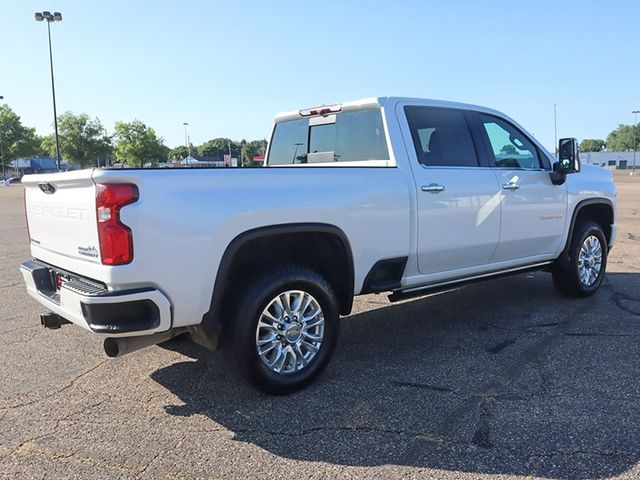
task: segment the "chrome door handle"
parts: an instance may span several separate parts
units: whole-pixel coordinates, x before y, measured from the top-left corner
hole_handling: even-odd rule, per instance
[[[444,191],[445,187],[442,185],[434,183],[430,183],[432,184],[422,186],[421,189],[424,192],[438,193]]]
[[[507,190],[517,190],[521,187],[516,183],[513,183],[509,182],[511,183],[506,183],[502,185],[502,189]]]

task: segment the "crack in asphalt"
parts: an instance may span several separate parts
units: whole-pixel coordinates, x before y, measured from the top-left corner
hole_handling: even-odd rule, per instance
[[[489,353],[493,354],[497,354],[508,347],[515,343],[517,339],[508,339],[506,340],[501,342],[497,344],[492,347],[486,349],[486,352]]]
[[[495,452],[505,452],[530,457],[542,457],[565,456],[584,455],[614,457],[635,458],[639,452],[631,451],[590,449],[578,449],[570,447],[542,450],[526,449],[499,444],[493,444],[489,437],[489,422],[492,415],[486,404],[481,415],[480,427],[475,432],[471,441],[467,441],[462,439],[449,436],[441,436],[428,432],[417,431],[402,429],[392,429],[376,427],[358,426],[323,426],[307,428],[306,430],[293,432],[285,431],[258,429],[234,429],[233,433],[248,434],[261,434],[273,436],[282,436],[297,438],[328,431],[362,433],[367,434],[374,433],[398,435],[404,436],[410,439],[426,440],[432,445],[441,447],[454,446],[477,447]],[[213,431],[227,431],[223,427]],[[236,440],[244,442],[242,438]]]
[[[87,456],[79,456],[79,449],[75,449],[70,452],[58,452],[43,448],[32,442],[25,442],[17,447],[9,448],[0,446],[0,449],[7,450],[10,454],[42,457],[52,461],[58,461],[69,460],[94,467],[101,467],[110,470],[118,471],[124,473],[138,472],[145,466],[133,466],[122,463],[120,464]]]
[[[493,446],[490,440],[490,420],[492,417],[491,411],[488,407],[489,401],[485,401],[480,408],[480,417],[478,426],[472,437],[472,443],[481,448],[488,449],[493,447]]]
[[[521,328],[515,327],[504,326],[493,323],[487,322],[480,322],[482,326],[482,331],[499,330],[514,333],[518,333],[530,335],[545,335],[547,332],[531,329],[534,328],[543,328],[547,326],[554,326],[553,323],[536,325],[534,324],[530,325],[526,325]]]
[[[12,329],[6,330],[2,330],[4,331],[0,332],[0,336],[12,333],[17,331],[24,330],[39,328],[43,328],[41,326],[35,325],[21,325],[23,326],[16,327]],[[3,319],[3,321],[10,321],[21,317],[17,315],[15,316],[14,316]]]
[[[136,478],[146,472],[153,462],[154,462],[164,453],[170,450],[174,450],[180,446],[186,438],[186,432],[172,449],[163,449],[158,451],[149,461],[142,465],[129,465],[122,463],[118,464],[104,460],[86,456],[78,456],[80,450],[77,448],[68,453],[64,453],[45,449],[36,443],[40,439],[52,436],[59,434],[61,422],[76,423],[86,425],[87,422],[80,421],[76,422],[68,419],[89,409],[94,408],[104,402],[106,399],[86,407],[77,412],[68,415],[62,419],[56,421],[52,429],[46,433],[35,436],[22,442],[18,445],[14,447],[9,447],[0,446],[0,451],[4,450],[9,454],[28,455],[43,456],[50,460],[56,461],[72,459],[79,463],[88,464],[122,472],[136,472]],[[117,423],[117,421],[108,423]]]
[[[149,461],[138,470],[138,474],[141,475],[145,473],[151,465],[153,463],[162,455],[163,451],[158,451]]]
[[[611,299],[616,305],[620,309],[635,316],[640,316],[640,299],[631,296],[623,293],[614,289],[614,293],[612,294]],[[636,310],[628,306],[623,305],[622,301],[634,302],[638,304],[637,310]]]
[[[69,383],[54,392],[43,397],[20,403],[12,405],[4,406],[0,406],[0,411],[4,411],[16,409],[35,404],[51,398],[56,396],[70,388],[79,380],[90,373],[94,371],[109,361],[109,359],[104,359],[98,363],[71,379]]]
[[[235,433],[234,441],[254,443],[254,439],[248,440],[242,438],[242,434],[275,436],[280,437],[298,438],[326,432],[342,432],[364,434],[376,433],[403,436],[408,438],[426,441],[432,446],[444,447],[454,446],[478,447],[486,450],[490,449],[495,452],[505,452],[530,457],[545,457],[582,455],[635,458],[639,452],[633,451],[586,449],[578,449],[570,447],[543,450],[525,449],[502,444],[493,444],[490,440],[489,422],[492,415],[487,403],[481,405],[481,421],[470,442],[450,435],[442,436],[433,433],[400,428],[396,429],[384,428],[373,426],[355,426],[325,425],[292,431],[257,428],[238,428],[230,429],[223,427],[189,430],[185,431],[180,438],[172,448],[159,451],[147,462],[143,465],[138,466],[124,465],[116,465],[120,468],[125,468],[129,471],[136,471],[140,474],[146,472],[149,468],[165,451],[174,450],[184,443],[187,439],[187,434],[200,433]],[[35,441],[58,433],[62,420],[57,422],[53,429],[48,432],[29,439],[14,447],[4,447],[0,446],[0,450],[18,454],[33,453],[38,454],[47,452],[43,449],[37,451],[33,448],[38,446]],[[78,451],[68,453],[53,452],[53,455],[46,455],[52,459],[66,459],[76,456]],[[94,459],[87,457],[77,459],[86,463],[96,463]],[[111,463],[100,460],[98,463]]]
[[[568,332],[565,336],[574,336],[597,337],[633,337],[640,336],[640,333],[630,333],[610,334],[602,333],[580,332]]]
[[[247,429],[237,428],[232,429],[231,432],[236,434],[262,434],[276,436],[282,436],[294,438],[303,437],[322,432],[337,432],[368,433],[377,433],[398,435],[403,436],[420,438],[426,435],[431,437],[430,433],[401,429],[392,429],[373,426],[334,426],[324,425],[315,427],[307,427],[303,430],[296,430],[292,431],[282,430],[271,430],[256,428],[251,428]],[[228,431],[224,427],[222,430]],[[238,440],[243,442],[243,439]]]
[[[406,381],[394,381],[389,382],[392,386],[401,387],[406,387],[429,390],[437,392],[453,393],[457,393],[456,391],[450,388],[427,384],[423,383]]]
[[[530,328],[555,327],[550,333],[546,333],[544,338],[518,356],[514,362],[485,386],[480,393],[470,395],[444,417],[429,435],[414,442],[402,455],[402,464],[416,464],[418,459],[437,443],[451,443],[453,434],[477,412],[480,411],[480,420],[472,438],[472,444],[484,448],[491,448],[489,423],[490,413],[487,405],[493,400],[501,400],[518,399],[518,397],[500,394],[516,380],[527,367],[536,365],[552,346],[566,336],[584,336],[621,337],[638,336],[640,333],[631,333],[611,334],[595,332],[569,332],[575,320],[569,320],[564,322],[557,322],[527,326],[523,329],[513,329],[501,328],[504,330],[519,331],[524,334],[543,333],[529,330]],[[608,456],[630,455],[623,452],[611,451],[570,450],[571,451],[556,450],[551,452],[531,453],[532,456],[579,455],[577,454]],[[640,302],[640,300],[618,291],[610,285],[606,285],[614,292],[611,298],[619,309],[640,317],[640,312],[623,305],[622,301]],[[516,338],[504,341],[487,350],[491,353],[497,353],[517,341]],[[549,390],[543,384],[542,396],[549,396]],[[433,439],[443,439],[434,443]]]
[[[448,439],[479,410],[485,407],[485,403],[503,391],[517,379],[528,367],[532,366],[556,344],[567,332],[575,320],[569,320],[560,323],[557,327],[538,342],[528,348],[515,359],[512,363],[489,382],[476,394],[469,395],[447,414],[442,419],[432,431],[431,436],[438,438]],[[428,437],[424,439],[418,439],[409,446],[401,456],[401,464],[417,464],[419,459],[435,445]],[[487,430],[487,439],[489,434]]]
[[[566,449],[554,449],[550,451],[530,451],[512,447],[500,446],[494,449],[500,452],[508,452],[520,455],[522,454],[528,457],[541,457],[570,456],[581,455],[626,458],[631,458],[635,459],[638,453],[634,451],[628,452],[617,450],[601,450],[575,449],[567,447]]]

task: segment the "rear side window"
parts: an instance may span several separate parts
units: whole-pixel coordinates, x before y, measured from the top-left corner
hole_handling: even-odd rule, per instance
[[[283,122],[277,124],[269,148],[269,164],[279,164],[277,165],[300,163],[302,159],[306,159],[308,137],[308,119]]]
[[[478,161],[471,134],[464,115],[463,111],[434,107],[406,106],[405,110],[418,160],[422,164],[426,166],[459,166],[463,167],[478,166]]]
[[[323,117],[311,117],[277,123],[273,135],[269,152],[268,165],[300,164],[305,163],[350,162],[373,160],[389,160],[389,156],[381,113],[380,109],[340,113]]]

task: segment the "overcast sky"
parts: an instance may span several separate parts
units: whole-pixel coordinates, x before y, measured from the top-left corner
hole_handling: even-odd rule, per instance
[[[0,7],[0,93],[27,125],[34,126],[41,135],[53,131],[46,24],[33,21],[36,10],[62,11],[63,21],[52,25],[58,113],[69,111],[97,116],[111,133],[115,120],[139,119],[156,129],[170,147],[184,143],[183,121],[189,122],[190,138],[195,145],[217,136],[252,139],[267,137],[276,112],[372,96],[396,95],[451,100],[490,106],[509,114],[552,150],[554,141],[553,103],[557,103],[559,137],[602,138],[620,123],[633,123],[632,110],[640,109],[640,2],[636,1],[414,1],[230,1],[2,0]]]

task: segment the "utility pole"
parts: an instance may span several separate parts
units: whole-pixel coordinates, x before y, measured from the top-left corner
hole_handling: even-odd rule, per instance
[[[636,151],[638,131],[638,122],[637,117],[640,112],[640,110],[635,110],[631,112],[635,115],[633,128],[632,130],[634,138],[633,157],[633,162],[632,171],[631,175],[635,175],[636,161]]]

